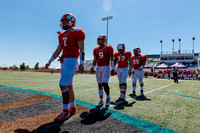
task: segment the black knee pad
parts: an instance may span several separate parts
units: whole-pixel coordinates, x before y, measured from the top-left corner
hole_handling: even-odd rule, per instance
[[[119,86],[122,86],[122,84],[119,84]]]
[[[122,83],[123,87],[124,86],[128,85],[126,83]]]
[[[108,83],[102,83],[103,87],[108,87]]]

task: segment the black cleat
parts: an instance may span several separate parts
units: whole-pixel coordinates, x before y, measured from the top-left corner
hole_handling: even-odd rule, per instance
[[[143,91],[144,90],[139,91],[141,92],[140,95],[140,96],[144,96]]]
[[[136,95],[135,91],[134,90],[133,93],[128,96],[135,97]]]
[[[100,101],[97,105],[97,107],[102,107],[103,105],[103,101]]]
[[[126,100],[120,97],[119,98],[119,99],[115,101],[117,102],[124,101]]]

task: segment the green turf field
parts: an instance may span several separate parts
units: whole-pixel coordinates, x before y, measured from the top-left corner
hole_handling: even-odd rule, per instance
[[[133,116],[174,130],[180,132],[188,133],[189,132],[195,133],[200,131],[200,81],[180,81],[179,84],[174,84],[173,80],[151,79],[144,79],[144,91],[146,98],[144,99],[132,99],[127,95],[126,98],[129,103],[110,107],[111,109]],[[40,73],[14,72],[0,72],[0,85],[4,85],[22,88],[40,91],[60,95],[59,85],[58,87],[59,82],[60,74]],[[98,90],[95,75],[85,75],[79,74],[74,77],[74,86],[76,97],[76,99],[90,103],[95,104],[99,103]],[[114,102],[118,99],[119,95],[118,80],[116,76],[110,78],[109,83],[111,91],[111,101]],[[132,89],[131,84],[131,78],[127,79],[128,87],[127,94],[131,93]],[[139,94],[139,89],[138,87],[136,93]]]

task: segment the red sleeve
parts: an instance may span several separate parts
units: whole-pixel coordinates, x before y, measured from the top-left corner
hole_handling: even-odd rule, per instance
[[[114,53],[114,58],[117,58],[117,52]]]
[[[128,57],[131,57],[132,55],[130,51],[129,50]]]
[[[147,56],[145,54],[143,60],[146,61],[147,60]]]
[[[62,48],[63,48],[63,44],[61,43],[62,39],[62,35],[60,34],[58,35],[58,39],[59,45],[60,43]]]
[[[85,39],[85,34],[83,30],[81,29],[79,29],[78,33],[77,31],[77,36],[76,37],[77,41],[80,41]]]
[[[60,45],[61,42],[61,34],[58,35],[58,41]]]
[[[96,57],[96,50],[94,48],[93,52],[93,56]]]
[[[114,50],[113,52],[113,48],[110,44],[109,53],[109,54],[113,54]]]

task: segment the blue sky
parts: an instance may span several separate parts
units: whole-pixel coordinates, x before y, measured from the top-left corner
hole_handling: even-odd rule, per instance
[[[102,17],[113,16],[113,19],[109,21],[109,44],[113,46],[113,47],[116,52],[116,47],[119,42],[124,42],[126,46],[126,49],[131,51],[136,47],[140,47],[142,51],[142,54],[159,54],[161,49],[160,40],[163,40],[163,47],[164,51],[171,51],[173,46],[171,40],[175,38],[175,50],[177,51],[179,47],[178,39],[182,38],[181,47],[182,50],[192,50],[192,36],[196,37],[195,44],[195,52],[200,52],[200,18],[199,16],[200,12],[199,8],[200,2],[199,0],[192,0],[190,1],[182,0],[106,0],[27,0],[10,0],[6,1],[1,1],[0,8],[0,67],[5,66],[19,65],[23,62],[33,68],[37,61],[40,67],[44,66],[51,56],[58,44],[58,36],[56,32],[61,30],[59,21],[63,14],[67,13],[71,13],[75,15],[77,20],[77,28],[80,28],[84,30],[86,35],[85,44],[86,60],[90,60],[94,58],[92,52],[97,45],[96,40],[100,34],[106,34],[106,21],[101,20]],[[54,61],[51,67],[56,67],[61,65],[56,61]]]

